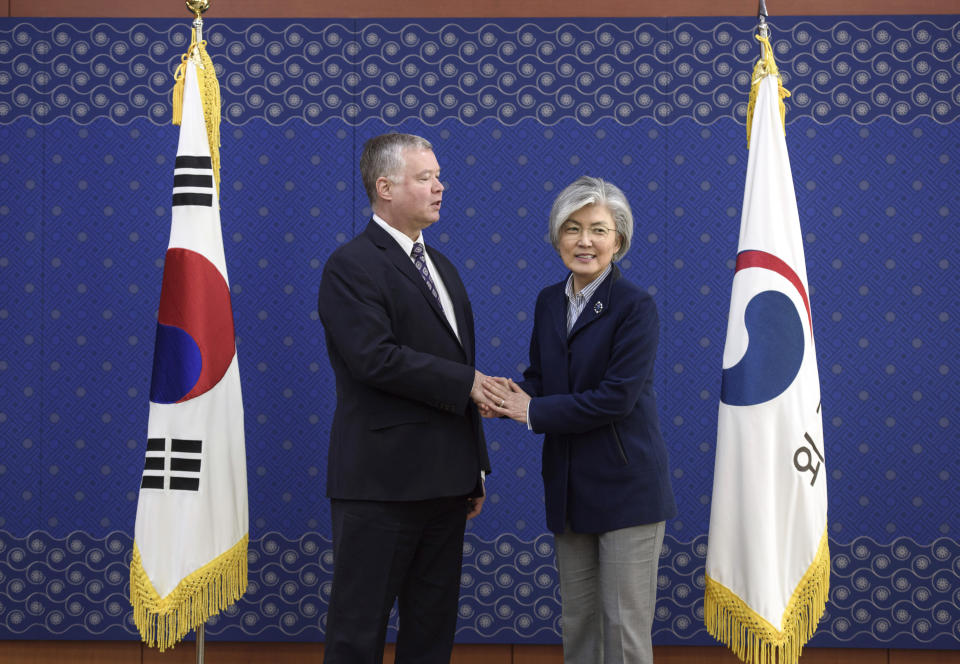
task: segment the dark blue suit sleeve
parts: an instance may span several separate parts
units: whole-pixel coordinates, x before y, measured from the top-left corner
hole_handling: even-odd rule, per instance
[[[579,392],[546,395],[533,398],[530,405],[530,420],[535,432],[565,434],[580,433],[621,420],[632,410],[639,399],[646,383],[651,380],[658,341],[659,324],[655,303],[651,297],[644,295],[632,302],[612,332],[612,344],[608,362],[601,381],[595,388]],[[558,357],[556,361],[565,362],[568,358]]]
[[[465,412],[474,379],[474,367],[400,344],[394,335],[390,312],[397,309],[397,303],[390,303],[388,291],[375,282],[370,271],[341,253],[335,253],[326,263],[319,291],[318,310],[331,343],[354,379],[371,387],[451,412]]]

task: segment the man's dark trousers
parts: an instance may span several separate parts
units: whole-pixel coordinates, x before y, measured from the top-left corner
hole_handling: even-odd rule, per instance
[[[366,664],[383,662],[383,646],[390,612],[397,599],[401,623],[396,646],[396,662],[406,664],[447,664],[450,660],[456,623],[466,506],[465,496],[408,502],[331,500],[336,583],[330,605],[325,656],[327,662]],[[341,566],[339,561],[350,561],[349,565]]]

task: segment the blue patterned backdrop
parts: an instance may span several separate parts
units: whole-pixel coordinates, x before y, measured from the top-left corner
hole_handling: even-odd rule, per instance
[[[323,483],[333,384],[314,303],[321,269],[330,252],[361,229],[369,212],[355,166],[363,140],[391,128],[419,133],[434,142],[448,188],[441,222],[425,235],[457,264],[475,306],[480,370],[515,376],[524,368],[535,294],[564,273],[545,237],[547,212],[556,192],[582,173],[607,177],[629,193],[637,221],[635,244],[622,264],[625,274],[656,297],[662,324],[656,383],[681,514],[667,524],[654,638],[661,644],[708,644],[701,609],[721,360],[747,156],[744,122],[750,71],[758,50],[749,20],[686,19],[401,21],[208,21],[205,35],[223,87],[223,233],[232,286],[246,417],[251,528],[250,585],[245,598],[206,627],[210,639],[323,640],[331,567],[330,524]],[[144,449],[155,317],[169,227],[171,177],[178,129],[169,125],[172,73],[190,38],[186,21],[0,20],[0,638],[137,638],[127,597],[128,564]],[[772,42],[789,90],[787,133],[804,236],[823,397],[833,571],[830,599],[814,645],[960,648],[960,463],[958,454],[960,237],[960,16],[775,19]],[[467,530],[458,639],[467,642],[558,642],[560,627],[552,537],[544,530],[538,437],[507,421],[486,425],[494,471],[484,512]]]

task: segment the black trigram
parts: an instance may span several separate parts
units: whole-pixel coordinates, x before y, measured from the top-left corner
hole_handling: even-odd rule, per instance
[[[198,491],[201,466],[202,440],[151,438],[148,441],[144,472],[140,489],[164,489],[184,491]],[[170,445],[167,449],[168,440]]]
[[[172,206],[201,206],[212,207],[214,183],[211,158],[207,156],[177,156],[175,164],[173,196]]]

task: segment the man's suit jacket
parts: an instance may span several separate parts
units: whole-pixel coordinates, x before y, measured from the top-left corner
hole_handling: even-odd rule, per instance
[[[371,219],[365,231],[332,253],[325,266],[319,290],[318,310],[325,329],[327,349],[336,380],[336,409],[330,435],[328,458],[327,494],[330,498],[389,501],[409,501],[470,494],[477,489],[481,470],[489,472],[489,461],[477,407],[468,397],[474,380],[474,320],[467,293],[453,265],[437,250],[426,248],[453,302],[460,338],[459,342],[438,304],[411,261],[394,239]]]
[[[594,293],[568,335],[566,325],[567,309],[566,280],[543,289],[537,298],[529,364],[521,387],[532,396],[528,412],[534,432],[545,434],[542,467],[548,529],[563,533],[568,523],[574,532],[597,533],[665,520],[676,515],[665,444],[661,436],[653,387],[653,371],[658,339],[658,316],[651,296],[622,277],[616,266]]]

